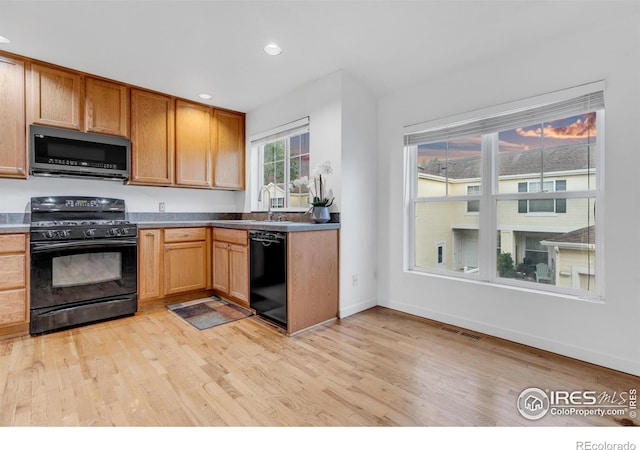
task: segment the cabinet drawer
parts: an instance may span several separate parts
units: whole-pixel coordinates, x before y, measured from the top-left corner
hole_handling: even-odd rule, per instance
[[[9,253],[26,252],[26,234],[0,234],[0,253]]]
[[[26,255],[22,254],[15,254],[13,255],[0,255],[0,289],[24,288],[26,285],[25,269],[26,261]]]
[[[164,230],[164,242],[176,242],[199,241],[206,240],[206,228],[172,228]]]
[[[235,229],[219,228],[214,228],[213,233],[213,237],[214,241],[221,241],[241,245],[248,245],[248,231],[246,230]]]
[[[0,326],[23,322],[27,321],[27,316],[26,293],[25,289],[21,289],[17,290],[0,292]]]

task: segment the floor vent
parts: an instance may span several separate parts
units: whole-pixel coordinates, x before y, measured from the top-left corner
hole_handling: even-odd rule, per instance
[[[440,328],[445,331],[450,332],[455,334],[459,333],[459,330],[453,329],[454,328],[445,327]]]
[[[462,332],[461,335],[469,338],[476,339],[476,340],[480,339],[480,336],[478,335],[471,334],[466,332]]]

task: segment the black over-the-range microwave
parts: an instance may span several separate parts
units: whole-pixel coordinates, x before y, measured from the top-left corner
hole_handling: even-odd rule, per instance
[[[30,175],[92,178],[118,180],[125,180],[129,178],[131,149],[130,141],[123,137],[83,132],[79,131],[35,125],[30,125],[29,147],[30,161],[29,171]]]

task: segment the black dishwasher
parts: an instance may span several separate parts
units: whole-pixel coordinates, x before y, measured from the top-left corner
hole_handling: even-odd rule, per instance
[[[285,233],[251,230],[249,234],[250,240],[250,305],[258,315],[287,328],[287,238]]]

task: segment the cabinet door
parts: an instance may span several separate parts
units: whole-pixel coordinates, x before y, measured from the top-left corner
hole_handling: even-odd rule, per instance
[[[185,186],[206,187],[211,187],[211,108],[203,105],[177,100],[176,107],[176,184]]]
[[[38,124],[82,130],[81,117],[81,75],[77,73],[37,64],[33,64],[31,72],[31,88],[32,122]]]
[[[215,156],[214,167],[214,187],[240,190],[244,189],[245,183],[245,119],[243,114],[219,110],[215,110],[214,115],[214,152]]]
[[[29,244],[28,234],[0,234],[0,336],[20,335],[26,333],[29,319],[29,294],[28,290],[29,276],[29,256],[28,252]]]
[[[213,288],[223,293],[229,294],[229,243],[214,241],[213,246]]]
[[[146,300],[158,298],[162,296],[162,279],[163,275],[161,230],[155,229],[139,229],[138,250],[138,297],[141,302]]]
[[[207,248],[206,241],[195,241],[193,242],[188,242],[165,244],[164,261],[165,272],[164,275],[164,291],[165,295],[169,295],[184,292],[202,290],[207,288]]]
[[[22,254],[0,254],[0,290],[19,288],[24,288],[26,285],[26,273],[25,269],[26,263],[26,256],[23,252]]]
[[[17,289],[19,290],[0,291],[0,327],[28,322],[28,310],[26,289]]]
[[[249,307],[249,254],[247,246],[231,245],[229,247],[229,295],[243,304],[243,306]]]
[[[129,137],[129,111],[130,105],[128,88],[124,85],[94,78],[87,77],[85,81],[85,115],[86,131],[92,132],[116,135],[125,137]]]
[[[131,125],[132,169],[131,182],[135,184],[168,185],[173,184],[174,134],[174,113],[173,98],[142,90],[131,89]]]
[[[26,128],[25,105],[25,62],[19,59],[0,56],[0,176],[26,178]]]

